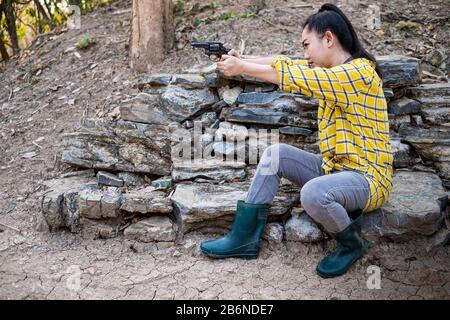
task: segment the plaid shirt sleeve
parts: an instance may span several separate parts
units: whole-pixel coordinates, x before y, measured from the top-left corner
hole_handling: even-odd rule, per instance
[[[345,108],[353,103],[356,99],[360,90],[368,85],[371,80],[370,75],[364,68],[359,68],[351,64],[345,64],[330,68],[321,68],[317,67],[313,68],[308,65],[306,60],[293,60],[287,57],[279,55],[271,65],[278,72],[279,86],[283,91],[294,93],[299,93],[319,99],[327,101]]]

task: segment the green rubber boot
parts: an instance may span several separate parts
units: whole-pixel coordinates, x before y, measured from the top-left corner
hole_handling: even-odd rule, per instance
[[[238,257],[248,259],[254,259],[258,257],[260,246],[260,239],[267,220],[269,204],[250,204],[240,200],[237,205],[237,209],[234,223],[231,232],[224,236],[216,240],[205,241],[201,244],[200,248],[203,253],[214,258],[219,258]]]
[[[347,228],[340,232],[331,235],[337,240],[338,244],[337,248],[323,259],[319,263],[315,271],[323,278],[329,278],[336,277],[345,273],[355,261],[362,257],[367,250],[367,245],[361,237],[361,224],[362,210],[356,210],[358,211],[348,212],[352,222]]]

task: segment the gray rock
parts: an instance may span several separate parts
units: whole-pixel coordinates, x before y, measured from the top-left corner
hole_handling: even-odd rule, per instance
[[[80,227],[80,213],[78,205],[78,193],[81,186],[88,185],[96,185],[95,179],[83,177],[68,177],[70,178],[56,179],[45,181],[43,183],[48,189],[42,193],[40,197],[41,205],[41,211],[44,219],[51,230],[68,227],[73,232],[79,231]]]
[[[110,171],[117,171],[140,172],[161,175],[166,175],[170,173],[171,161],[170,157],[171,153],[170,138],[169,127],[160,125],[140,124],[127,121],[110,122],[100,120],[96,121],[88,121],[76,132],[63,135],[63,140],[66,148],[63,153],[62,162],[79,167],[102,169]]]
[[[244,168],[245,168],[245,163],[241,161],[224,161],[221,159],[213,158],[211,159],[204,159],[180,161],[174,161],[173,166],[172,177],[174,181],[193,180],[191,179],[202,178],[218,182],[221,181],[239,181],[244,180],[246,176]]]
[[[154,74],[150,75],[147,75],[142,77],[137,80],[133,87],[138,88],[141,90],[145,88],[147,86],[166,86],[170,83],[172,76],[173,75],[167,74]]]
[[[224,107],[226,107],[229,105],[223,100],[219,100],[219,101],[215,103],[211,106],[211,110],[215,112],[220,113]]]
[[[445,50],[444,50],[435,49],[430,52],[424,57],[424,61],[425,61],[438,68],[440,68],[443,63],[445,63],[445,61],[447,57]]]
[[[78,205],[80,213],[80,216],[91,219],[110,218],[115,218],[119,217],[120,212],[121,200],[121,193],[117,190],[103,190],[95,186],[89,186],[85,187],[81,186],[78,196]]]
[[[450,83],[436,83],[432,84],[422,84],[417,86],[411,87],[406,88],[406,96],[410,98],[415,99],[421,102],[426,98],[430,98],[449,97],[450,95]]]
[[[137,190],[132,190],[122,195],[122,199],[120,209],[129,212],[146,214],[149,213],[168,213],[172,212],[172,205],[170,200],[164,192],[156,190],[156,188],[152,186],[150,186]]]
[[[411,147],[407,144],[402,143],[400,139],[396,138],[391,138],[390,142],[392,147],[392,150],[394,154],[394,167],[397,168],[402,168],[410,166],[413,162],[413,159],[411,155]]]
[[[270,242],[280,243],[283,241],[284,233],[284,228],[282,224],[280,223],[275,222],[273,223],[268,223],[265,228],[263,233],[262,238]]]
[[[415,100],[414,100],[407,98],[402,98],[400,99],[391,101],[388,105],[388,112],[395,115],[405,115],[409,114],[418,113],[419,112],[421,107],[421,103]]]
[[[211,74],[209,75],[203,75],[205,78],[207,87],[215,88],[224,87],[228,85],[228,80],[225,79],[216,75],[217,74]]]
[[[142,186],[146,183],[145,178],[141,175],[136,173],[128,172],[120,172],[119,174],[118,172],[118,177],[124,182],[124,186],[129,187],[137,187]]]
[[[246,93],[255,92],[268,92],[275,91],[277,88],[275,84],[261,84],[247,83],[244,88],[244,92]]]
[[[421,114],[424,122],[430,125],[437,126],[450,126],[450,99],[445,103],[446,107],[430,107],[430,103],[427,103],[423,106]]]
[[[124,181],[117,176],[111,173],[104,171],[99,171],[97,174],[97,182],[102,185],[118,187],[122,187],[124,183]]]
[[[383,75],[383,81],[384,87],[388,88],[392,88],[404,86],[413,85],[419,83],[421,79],[420,76],[420,60],[415,58],[403,56],[397,56],[380,56],[376,57],[378,65]]]
[[[122,103],[119,108],[121,117],[124,120],[138,122],[142,123],[157,124],[169,124],[172,120],[168,117],[170,116],[165,108],[163,108],[161,98],[159,94],[140,93],[132,98]]]
[[[174,74],[170,83],[172,85],[177,85],[184,88],[189,89],[200,89],[204,88],[208,86],[207,80],[203,75],[193,74]]]
[[[411,124],[411,116],[408,114],[404,115],[400,115],[388,114],[389,124],[390,128],[394,129],[392,130],[398,131],[400,127],[400,126],[409,125]]]
[[[167,89],[161,96],[162,104],[166,111],[169,118],[174,121],[181,122],[196,115],[201,112],[207,111],[218,99],[216,95],[212,89],[208,88],[187,90],[187,89],[180,87],[171,85]]]
[[[201,115],[201,117],[200,121],[201,121],[203,126],[205,127],[209,127],[214,124],[217,119],[217,115],[216,112],[207,112]]]
[[[228,121],[235,122],[266,125],[273,126],[286,126],[290,124],[289,117],[289,113],[284,112],[274,111],[270,109],[258,108],[249,108],[239,108],[232,110],[226,110],[229,111],[225,114],[223,114],[224,119]]]
[[[422,101],[422,99],[427,98],[450,97],[450,83],[446,82],[444,83],[438,83],[422,84],[414,87],[410,87],[406,88],[406,93],[405,93],[408,98],[415,99]]]
[[[291,215],[285,226],[286,241],[296,241],[305,243],[309,243],[321,241],[323,239],[323,235],[321,231],[318,227],[316,223],[310,218],[302,208],[293,208]]]
[[[248,136],[249,136],[248,129],[244,126],[240,125],[232,124],[228,122],[222,122],[219,124],[219,128],[215,131],[215,141],[245,141]]]
[[[117,220],[106,219],[98,220],[94,220],[85,218],[81,218],[81,223],[83,226],[82,230],[82,234],[83,238],[90,239],[104,239],[113,238],[117,236],[119,232],[120,221],[116,219]]]
[[[364,218],[363,229],[365,235],[369,237],[384,237],[398,241],[408,240],[418,235],[431,235],[441,228],[443,220],[443,214],[447,200],[447,195],[438,176],[432,173],[403,171],[396,171],[393,182],[394,187],[386,204],[376,211],[366,214]]]
[[[423,121],[422,117],[419,115],[411,115],[411,117],[413,124],[417,125],[418,126],[422,126],[424,124]]]
[[[284,96],[288,95],[283,93],[276,91],[278,92],[260,93],[261,92],[244,93],[240,94],[237,101],[239,104],[243,104],[255,106],[271,106],[271,105],[275,100],[279,99]]]
[[[428,159],[433,161],[434,165],[440,170],[440,175],[447,179],[450,178],[450,127],[436,127],[426,128],[407,126],[403,126],[399,128],[399,134],[402,138],[405,141],[412,145],[417,153],[424,159]]]
[[[219,97],[225,101],[229,106],[233,105],[237,100],[239,95],[242,93],[243,89],[239,86],[234,86],[236,87],[231,88],[228,86],[223,88],[219,88]]]
[[[214,142],[214,138],[213,134],[209,133],[206,133],[202,135],[202,148],[204,149],[208,146],[212,144]]]
[[[241,93],[236,101],[240,105],[244,104],[245,106],[250,108],[255,107],[265,107],[272,108],[278,111],[286,111],[281,108],[286,108],[290,111],[296,111],[296,102],[293,94],[278,92],[260,93],[256,92],[252,93]]]
[[[233,221],[236,210],[237,201],[245,199],[249,184],[248,182],[224,184],[219,185],[199,183],[186,184],[182,183],[178,184],[172,198],[177,224],[177,233],[180,238],[184,234],[194,230],[212,227],[216,229],[230,229]],[[269,216],[278,216],[286,214],[299,200],[299,189],[291,185],[282,185],[269,210]]]
[[[312,131],[308,129],[304,128],[295,127],[291,127],[287,126],[288,127],[284,127],[280,128],[280,133],[285,135],[302,136],[310,136],[312,133]]]
[[[450,229],[448,228],[444,225],[444,227],[442,228],[435,234],[433,236],[429,241],[428,245],[426,249],[427,252],[434,252],[439,248],[444,246],[450,242]]]
[[[234,159],[234,157],[238,157],[238,159],[243,160],[245,159],[246,151],[246,145],[244,142],[240,143],[230,142],[222,141],[224,142],[217,142],[213,143],[212,147],[217,157],[222,156],[226,156],[228,160],[229,159]]]
[[[152,216],[135,223],[128,227],[124,231],[124,236],[126,239],[135,240],[142,242],[172,242],[175,240],[174,233],[171,220],[166,216]]]
[[[406,95],[419,101],[422,105],[421,110],[421,114],[426,123],[433,125],[444,125],[448,126],[450,122],[450,83],[437,83],[435,84],[426,84],[415,87],[410,87],[406,89]]]

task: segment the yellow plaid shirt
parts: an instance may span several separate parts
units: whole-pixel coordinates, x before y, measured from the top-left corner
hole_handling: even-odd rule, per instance
[[[348,63],[330,68],[309,67],[307,60],[295,60],[279,55],[271,65],[278,72],[279,86],[283,91],[311,96],[319,100],[318,119],[320,149],[323,157],[322,166],[326,174],[343,170],[360,172],[366,177],[370,186],[370,194],[363,212],[373,211],[385,203],[392,189],[393,161],[393,155],[389,139],[389,128],[387,106],[382,86],[382,82],[375,71],[375,64],[370,60],[363,58],[354,59]]]

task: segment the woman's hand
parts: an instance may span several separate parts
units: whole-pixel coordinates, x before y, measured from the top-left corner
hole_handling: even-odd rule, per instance
[[[243,70],[243,67],[244,61],[235,56],[227,55],[222,55],[221,61],[217,63],[217,68],[226,76],[233,76],[241,74]],[[232,50],[230,50],[230,54]],[[237,51],[235,51],[236,53],[237,55]]]
[[[237,50],[233,49],[231,49],[227,54],[227,55],[237,57],[235,58],[239,58],[239,52]]]

